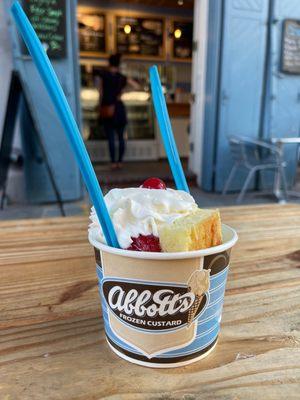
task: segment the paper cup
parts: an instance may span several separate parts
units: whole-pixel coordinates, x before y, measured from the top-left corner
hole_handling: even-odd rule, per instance
[[[112,248],[98,241],[93,231],[89,230],[89,240],[95,250],[97,275],[99,280],[99,290],[106,335],[109,346],[121,358],[143,366],[163,368],[187,365],[208,355],[215,347],[220,329],[220,324],[231,249],[237,240],[237,233],[227,225],[222,225],[223,237],[223,244],[203,250],[187,252],[165,253],[138,252]]]

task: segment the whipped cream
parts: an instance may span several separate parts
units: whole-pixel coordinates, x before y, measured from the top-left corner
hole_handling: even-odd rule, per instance
[[[164,190],[158,189],[134,188],[127,188],[125,189],[113,189],[106,194],[105,201],[117,235],[120,246],[125,249],[131,245],[132,241],[131,237],[137,237],[140,235],[151,235],[158,236],[158,232],[160,225],[167,223],[171,223],[182,216],[187,215],[198,208],[192,196],[184,191],[169,189]],[[102,242],[106,242],[94,208],[92,208],[90,218],[91,220],[90,229],[95,236]]]

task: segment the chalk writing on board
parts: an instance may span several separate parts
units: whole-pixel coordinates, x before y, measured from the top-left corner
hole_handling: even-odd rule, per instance
[[[282,44],[281,67],[281,71],[292,74],[300,74],[300,20],[285,19],[283,25]]]
[[[26,0],[24,5],[25,7],[25,11],[31,23],[43,45],[49,57],[55,58],[60,58],[66,56],[66,0]]]

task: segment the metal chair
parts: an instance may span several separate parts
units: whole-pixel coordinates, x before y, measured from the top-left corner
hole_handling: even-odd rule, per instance
[[[283,193],[286,201],[287,195],[287,182],[284,169],[286,165],[282,158],[281,153],[275,145],[259,140],[257,140],[247,137],[230,136],[229,140],[231,152],[234,162],[232,169],[225,184],[222,194],[226,194],[233,179],[238,169],[243,168],[249,171],[239,195],[237,199],[237,203],[241,203],[244,197],[251,180],[257,171],[268,170],[275,170],[275,177],[273,187],[273,191],[274,191],[276,179],[279,175],[283,185]]]

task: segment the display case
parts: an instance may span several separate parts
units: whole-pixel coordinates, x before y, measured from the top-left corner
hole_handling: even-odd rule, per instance
[[[149,92],[125,92],[121,97],[121,98],[125,105],[127,111],[128,125],[126,130],[128,140],[155,140],[153,121],[153,110]]]
[[[135,140],[155,140],[153,121],[153,109],[149,93],[141,92],[129,92],[123,94],[121,98],[125,106],[127,113],[128,123],[126,129],[126,138],[128,141]],[[83,88],[81,91],[81,102],[84,122],[83,127],[83,135],[85,140],[105,140],[105,136],[99,116],[98,107],[99,109],[99,94],[97,89],[89,88]]]
[[[145,91],[126,91],[122,94],[121,98],[125,105],[127,113],[128,122],[125,133],[126,141],[126,151],[125,160],[150,160],[157,159],[159,155],[159,151],[154,127],[153,108],[149,92]],[[99,91],[92,85],[91,68],[87,71],[82,67],[82,79],[86,86],[82,87],[81,92],[82,117],[83,121],[83,136],[90,155],[93,162],[98,162],[109,161],[108,145],[102,123],[99,117]]]
[[[159,131],[155,123],[155,117],[150,93],[149,76],[149,67],[152,63],[147,61],[141,62],[134,60],[125,60],[122,64],[122,73],[128,77],[139,82],[141,90],[133,91],[127,87],[121,97],[127,110],[128,124],[126,128],[126,135],[127,141],[126,160],[150,160],[159,159],[163,155]],[[105,65],[95,64],[95,60],[81,60],[81,79],[82,85],[81,98],[83,121],[83,135],[93,161],[109,161],[108,147],[101,121],[99,121],[99,96],[95,80],[96,71]],[[185,157],[187,153],[186,145],[188,141],[187,128],[189,121],[189,112],[184,114],[189,102],[191,63],[172,64],[158,63],[158,67],[170,114],[174,131],[178,138],[179,143],[184,142],[180,148],[180,155]]]

